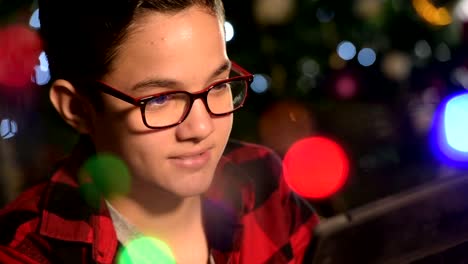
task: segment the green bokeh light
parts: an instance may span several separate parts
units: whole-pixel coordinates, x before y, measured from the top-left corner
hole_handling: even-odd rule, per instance
[[[78,175],[80,184],[80,191],[84,198],[91,206],[95,207],[99,206],[99,203],[102,197],[109,198],[122,195],[126,195],[130,190],[131,179],[129,171],[125,163],[120,159],[110,154],[99,154],[89,158],[84,164],[80,170]]]
[[[162,264],[175,264],[176,262],[174,257],[168,245],[162,241],[155,238],[149,237],[141,237],[132,241],[120,251],[117,260],[117,264],[151,264],[155,263]]]

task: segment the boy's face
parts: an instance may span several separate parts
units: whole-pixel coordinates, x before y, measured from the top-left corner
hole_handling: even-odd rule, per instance
[[[201,194],[209,187],[216,167],[228,140],[233,120],[232,115],[221,117],[211,117],[201,100],[196,100],[184,122],[172,128],[159,130],[149,129],[144,125],[139,108],[103,93],[104,111],[94,115],[92,136],[98,152],[110,152],[118,155],[127,164],[133,177],[133,186],[136,193],[141,186],[160,188],[181,197],[186,197]],[[193,93],[203,89],[212,83],[229,77],[229,70],[215,74],[219,68],[228,62],[225,45],[223,26],[217,17],[198,7],[192,7],[180,12],[167,14],[155,13],[150,12],[140,19],[120,48],[112,70],[103,80],[107,84],[135,97],[139,97],[172,90],[185,90]],[[157,87],[151,86],[135,90],[131,88],[136,84],[149,79],[170,80],[170,87]]]

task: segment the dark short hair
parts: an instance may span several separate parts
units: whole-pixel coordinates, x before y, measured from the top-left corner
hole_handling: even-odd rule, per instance
[[[50,68],[51,80],[64,79],[79,87],[79,84],[94,80],[98,80],[112,69],[112,64],[120,46],[127,37],[131,26],[135,24],[136,19],[145,12],[154,11],[165,13],[176,12],[195,5],[206,7],[208,11],[224,20],[224,9],[221,0],[39,0],[39,11],[41,26],[40,32],[42,37]],[[81,91],[85,93],[90,91]],[[79,88],[84,90],[87,88]]]

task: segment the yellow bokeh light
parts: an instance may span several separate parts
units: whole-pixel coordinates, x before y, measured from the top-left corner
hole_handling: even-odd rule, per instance
[[[444,26],[448,25],[452,23],[452,17],[447,8],[443,7],[437,7],[432,4],[429,0],[413,0],[412,2],[415,9],[419,16],[420,16],[426,21],[432,25],[437,26]]]

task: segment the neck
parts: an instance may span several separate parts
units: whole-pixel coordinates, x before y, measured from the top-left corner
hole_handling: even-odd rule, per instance
[[[137,187],[134,183],[133,190],[128,195],[116,197],[109,200],[113,207],[121,214],[143,234],[155,236],[164,240],[170,241],[193,232],[192,230],[202,229],[202,207],[201,196],[197,196],[181,198],[157,187],[146,184]]]
[[[206,263],[208,258],[208,246],[203,228],[201,195],[187,198],[180,198],[161,189],[147,186],[135,187],[129,195],[115,198],[109,200],[113,207],[131,223],[141,233],[146,236],[154,237],[165,242],[169,247],[174,255],[178,263]]]

